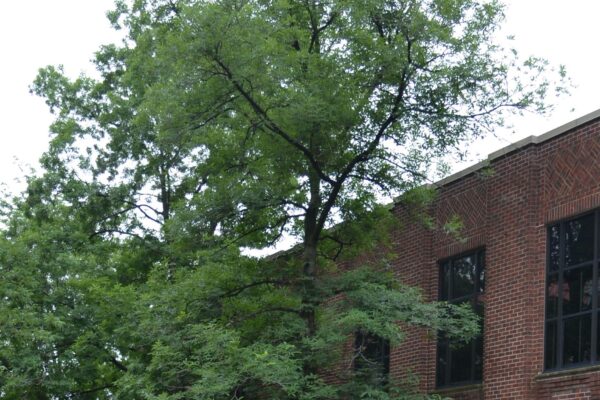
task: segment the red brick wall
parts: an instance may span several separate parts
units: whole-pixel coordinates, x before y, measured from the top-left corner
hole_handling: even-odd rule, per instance
[[[486,250],[486,297],[484,329],[484,381],[481,387],[471,387],[462,391],[454,389],[446,394],[457,399],[600,399],[600,370],[575,373],[543,374],[544,306],[546,227],[548,223],[600,207],[600,122],[594,121],[541,143],[530,145],[493,160],[490,165],[491,173],[476,172],[442,186],[431,212],[440,225],[455,214],[460,216],[464,225],[463,240],[458,241],[440,230],[426,230],[400,207],[394,209],[399,221],[393,237],[393,245],[398,256],[395,267],[398,278],[404,283],[420,286],[431,300],[437,298],[438,260],[483,246]],[[391,375],[401,379],[408,369],[418,374],[422,391],[435,391],[435,342],[423,331],[415,328],[408,330],[407,340],[391,354]]]

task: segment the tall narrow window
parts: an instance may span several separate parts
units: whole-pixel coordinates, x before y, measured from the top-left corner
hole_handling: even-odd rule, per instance
[[[480,250],[449,259],[440,264],[440,286],[439,294],[440,300],[447,301],[452,304],[459,304],[468,303],[479,316],[483,318],[483,295],[485,287],[484,250]],[[443,335],[438,339],[437,362],[437,387],[481,382],[482,378],[483,356],[483,339],[481,333],[479,336],[467,343],[450,340]]]
[[[598,265],[599,261],[598,246],[599,235],[598,235],[600,211],[595,212],[551,225],[548,229],[545,328],[545,346],[544,363],[546,371],[592,364],[600,362],[598,339]]]
[[[360,331],[356,333],[355,341],[354,369],[356,374],[369,383],[379,386],[383,386],[387,384],[388,380],[390,361],[390,348],[389,341],[373,334]]]

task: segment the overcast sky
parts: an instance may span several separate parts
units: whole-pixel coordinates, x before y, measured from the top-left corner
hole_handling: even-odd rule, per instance
[[[28,93],[28,88],[41,66],[63,64],[67,72],[73,76],[93,69],[90,59],[101,44],[117,41],[119,37],[109,26],[104,13],[112,7],[113,0],[20,0],[3,3],[0,19],[0,49],[2,56],[0,67],[0,182],[8,185],[11,190],[18,190],[24,187],[16,183],[32,167],[36,167],[38,158],[46,148],[48,139],[48,126],[52,119],[43,101]],[[541,134],[600,107],[600,57],[595,43],[600,37],[600,0],[515,0],[507,2],[506,21],[503,32],[515,36],[514,46],[524,55],[532,54],[546,58],[554,65],[564,64],[576,87],[570,97],[563,98],[552,116],[545,118],[529,115],[514,120],[515,131],[499,131],[496,137],[489,138],[472,146],[469,163],[475,162],[501,147],[527,136]],[[455,169],[462,169],[466,164],[456,165]]]

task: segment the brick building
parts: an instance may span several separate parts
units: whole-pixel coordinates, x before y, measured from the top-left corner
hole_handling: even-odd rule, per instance
[[[398,207],[394,210],[403,226],[394,235],[394,246],[398,248],[397,273],[403,282],[421,287],[429,298],[458,302],[469,301],[485,314],[483,339],[462,348],[450,347],[441,340],[437,342],[418,329],[411,330],[402,346],[391,350],[388,373],[397,378],[408,369],[418,374],[422,391],[435,392],[457,399],[600,399],[600,276],[598,271],[600,256],[600,110],[539,136],[527,138],[489,155],[488,160],[442,180],[432,210],[437,221],[443,222],[457,213],[464,225],[463,240],[457,241],[447,235],[424,228],[411,219]]]

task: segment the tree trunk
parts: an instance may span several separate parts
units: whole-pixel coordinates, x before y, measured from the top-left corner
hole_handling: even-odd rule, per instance
[[[304,268],[302,308],[302,316],[304,319],[306,324],[308,336],[311,337],[315,335],[317,329],[315,317],[316,297],[315,285],[316,257],[317,254],[316,243],[305,243],[303,257]]]
[[[318,218],[321,205],[320,180],[317,173],[311,169],[309,175],[310,191],[311,195],[304,223],[304,240],[303,261],[302,316],[306,324],[308,336],[311,337],[316,334],[315,308],[317,303],[315,282],[317,269],[317,248],[319,236]]]

